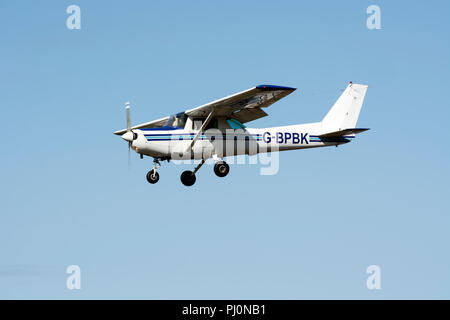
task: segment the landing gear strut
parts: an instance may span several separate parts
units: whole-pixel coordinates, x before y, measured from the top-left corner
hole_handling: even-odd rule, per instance
[[[160,162],[156,159],[154,161],[154,165],[153,169],[148,172],[146,176],[147,181],[151,184],[154,184],[158,182],[159,180],[159,175],[157,171],[157,166],[160,166]]]

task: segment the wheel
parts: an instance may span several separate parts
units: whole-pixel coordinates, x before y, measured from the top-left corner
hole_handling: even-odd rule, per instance
[[[214,171],[216,175],[220,177],[224,177],[228,174],[230,170],[229,166],[226,162],[222,161],[217,163],[216,163],[214,167]]]
[[[187,170],[182,173],[180,178],[182,183],[186,186],[191,186],[196,182],[196,178],[195,173],[194,175],[192,171]]]
[[[159,180],[159,176],[158,172],[154,171],[155,170],[151,170],[147,173],[146,177],[148,182],[152,184],[154,184],[158,182]]]

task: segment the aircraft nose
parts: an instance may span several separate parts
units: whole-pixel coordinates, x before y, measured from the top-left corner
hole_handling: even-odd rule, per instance
[[[125,141],[132,142],[134,140],[134,136],[133,132],[129,131],[125,133],[121,136]]]

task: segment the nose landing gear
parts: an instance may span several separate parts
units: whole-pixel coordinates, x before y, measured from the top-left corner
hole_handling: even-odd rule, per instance
[[[148,172],[146,176],[147,181],[151,184],[154,184],[158,182],[159,180],[159,175],[157,171],[157,166],[160,166],[160,162],[156,159],[154,159],[154,165],[153,169]]]
[[[158,182],[159,180],[159,173],[154,170],[150,170],[147,174],[146,176],[147,180],[149,183],[154,184]]]

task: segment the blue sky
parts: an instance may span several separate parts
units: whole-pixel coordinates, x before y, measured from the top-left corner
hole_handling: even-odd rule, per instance
[[[449,169],[449,42],[448,1],[389,1],[189,1],[4,1],[0,1],[0,78],[2,114],[2,144],[0,174],[0,299],[29,298],[267,299],[338,299],[450,298]],[[126,143],[111,133],[125,126],[124,102],[132,102],[132,123],[139,123],[166,116],[262,83],[292,86],[299,90],[269,108],[270,116],[256,121],[250,126],[265,127],[317,121],[323,117],[350,80],[370,86],[357,126],[372,128],[350,144],[340,147],[281,153],[279,174],[261,177],[258,165],[235,165],[224,180],[215,176],[211,166],[204,166],[197,175],[197,183],[190,189],[180,184],[179,173],[193,166],[162,165],[160,183],[149,186],[144,177],[153,162],[134,155],[128,171]],[[71,291],[66,288],[66,266],[74,264],[81,266],[83,289]],[[81,30],[66,29],[66,8],[73,3],[81,6]],[[368,30],[366,8],[372,4],[380,5],[382,30]],[[380,265],[382,290],[366,289],[367,266]]]

